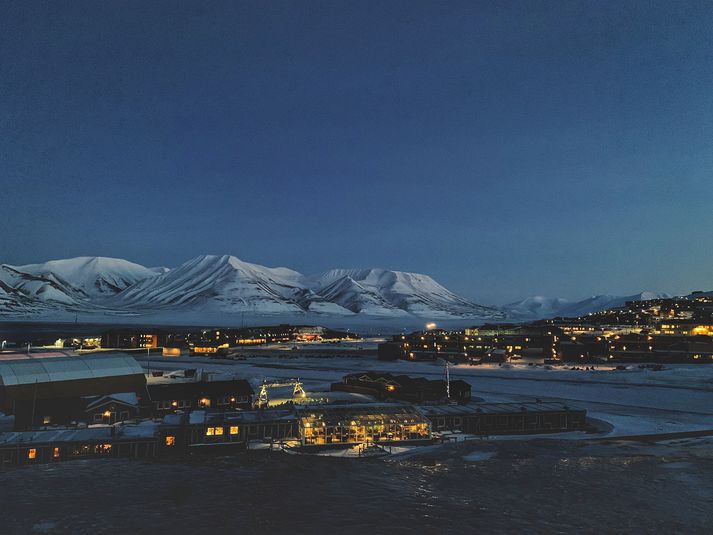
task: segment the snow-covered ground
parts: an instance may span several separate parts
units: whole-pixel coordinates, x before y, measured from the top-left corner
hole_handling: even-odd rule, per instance
[[[607,366],[588,371],[525,365],[489,366],[459,365],[450,367],[451,378],[465,380],[472,385],[473,395],[491,402],[518,402],[536,399],[558,401],[587,410],[590,417],[607,423],[612,428],[604,433],[609,437],[713,429],[713,365],[672,365],[659,372],[635,367],[625,370],[615,370]],[[441,379],[444,375],[443,367],[434,363],[384,362],[372,357],[347,358],[269,357],[249,357],[244,361],[223,361],[201,358],[183,357],[179,359],[151,359],[151,369],[177,369],[185,367],[201,367],[244,377],[256,385],[263,379],[298,377],[303,381],[307,391],[317,396],[329,390],[329,384],[340,380],[343,375],[359,371],[371,370]],[[566,434],[572,438],[582,438],[581,434]]]

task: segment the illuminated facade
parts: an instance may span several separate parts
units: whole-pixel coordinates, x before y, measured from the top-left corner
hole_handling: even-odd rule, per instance
[[[413,406],[392,404],[357,404],[353,405],[303,407],[299,415],[299,426],[300,438],[303,445],[340,445],[406,441],[427,441],[432,439],[430,422]]]

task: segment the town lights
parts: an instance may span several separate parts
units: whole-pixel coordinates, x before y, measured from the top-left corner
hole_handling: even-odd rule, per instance
[[[430,322],[432,323],[427,323],[425,326],[426,330],[432,330],[436,329],[437,326],[436,323]]]

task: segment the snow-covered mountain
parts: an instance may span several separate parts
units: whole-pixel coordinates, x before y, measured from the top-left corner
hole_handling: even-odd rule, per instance
[[[354,313],[362,313],[375,316],[407,315],[407,312],[392,305],[379,293],[360,284],[347,275],[333,280],[327,279],[320,281],[318,276],[312,283],[317,292],[327,300],[337,304]]]
[[[503,319],[503,314],[496,309],[475,304],[460,297],[451,292],[426,275],[381,269],[334,269],[319,275],[308,277],[307,282],[315,292],[340,305],[354,312],[380,316],[387,315],[412,315],[420,317],[438,319],[454,319],[474,317],[488,319]]]
[[[0,268],[0,316],[13,316],[24,317],[36,314],[80,308],[85,307],[92,308],[91,304],[83,302],[81,294],[67,287],[50,277],[43,277],[21,271],[16,268],[2,264]]]
[[[245,262],[233,256],[204,255],[191,260],[181,266],[159,276],[146,279],[124,290],[105,304],[114,308],[131,309],[157,309],[168,308],[230,313],[283,314],[317,313],[342,316],[358,314],[369,316],[390,317],[418,316],[435,319],[450,318],[500,318],[503,314],[494,309],[477,305],[463,299],[448,291],[428,276],[380,269],[362,270],[334,270],[315,276],[306,276],[287,268],[270,268]]]
[[[498,308],[479,305],[452,293],[427,275],[381,269],[335,269],[316,275],[305,275],[287,268],[272,268],[246,262],[229,255],[203,255],[190,260],[176,268],[149,268],[121,259],[98,257],[83,257],[22,266],[0,265],[0,317],[10,318],[80,314],[87,320],[101,314],[102,318],[157,315],[171,319],[227,316],[237,314],[252,316],[275,315],[294,318],[312,314],[324,317],[377,318],[408,321],[420,318],[431,320],[497,320],[524,321],[557,316],[572,317],[623,306],[626,301],[670,297],[666,294],[648,292],[627,296],[598,295],[574,303],[565,299],[536,296]]]
[[[605,310],[623,307],[627,301],[642,301],[663,298],[671,298],[668,293],[642,292],[641,293],[627,296],[598,295],[574,302],[560,298],[550,298],[539,296],[531,297],[518,302],[509,304],[501,307],[511,320],[518,321],[556,317],[578,317]]]
[[[76,258],[49,261],[41,264],[34,264],[14,267],[19,271],[51,280],[74,293],[78,293],[86,299],[95,300],[111,297],[132,285],[147,278],[158,276],[163,268],[152,269],[121,259],[101,257],[78,257]]]
[[[597,295],[572,304],[560,310],[558,315],[566,317],[574,317],[583,316],[592,313],[615,308],[623,307],[627,301],[641,301],[672,297],[668,294],[651,292],[640,292],[642,293],[626,296]]]
[[[204,313],[213,317],[232,314],[298,316],[308,314],[335,317],[456,319],[479,320],[503,319],[504,314],[497,309],[478,305],[455,295],[426,275],[378,269],[338,269],[309,277],[287,268],[271,268],[242,261],[234,256],[204,255],[193,259],[176,268],[149,268],[120,259],[97,257],[83,257],[22,266],[3,266],[0,275],[0,314],[7,317],[47,314],[58,311],[121,316],[159,314],[163,317],[187,315],[197,319]]]
[[[554,317],[559,315],[560,310],[572,304],[572,302],[563,298],[553,298],[541,296],[532,296],[517,302],[512,303],[502,306],[503,310],[507,313],[509,318],[525,320]]]
[[[224,312],[296,313],[305,311],[299,304],[307,292],[299,282],[303,275],[285,268],[268,268],[244,262],[233,256],[204,255],[190,260],[182,265],[163,274],[143,280],[115,296],[109,303],[113,307],[148,309],[170,308],[174,309],[187,308]]]

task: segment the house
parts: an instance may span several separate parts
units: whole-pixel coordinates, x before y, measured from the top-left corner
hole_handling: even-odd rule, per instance
[[[86,404],[83,411],[81,420],[89,424],[113,424],[117,422],[122,422],[135,419],[139,416],[139,398],[134,392],[129,392],[85,398]]]

